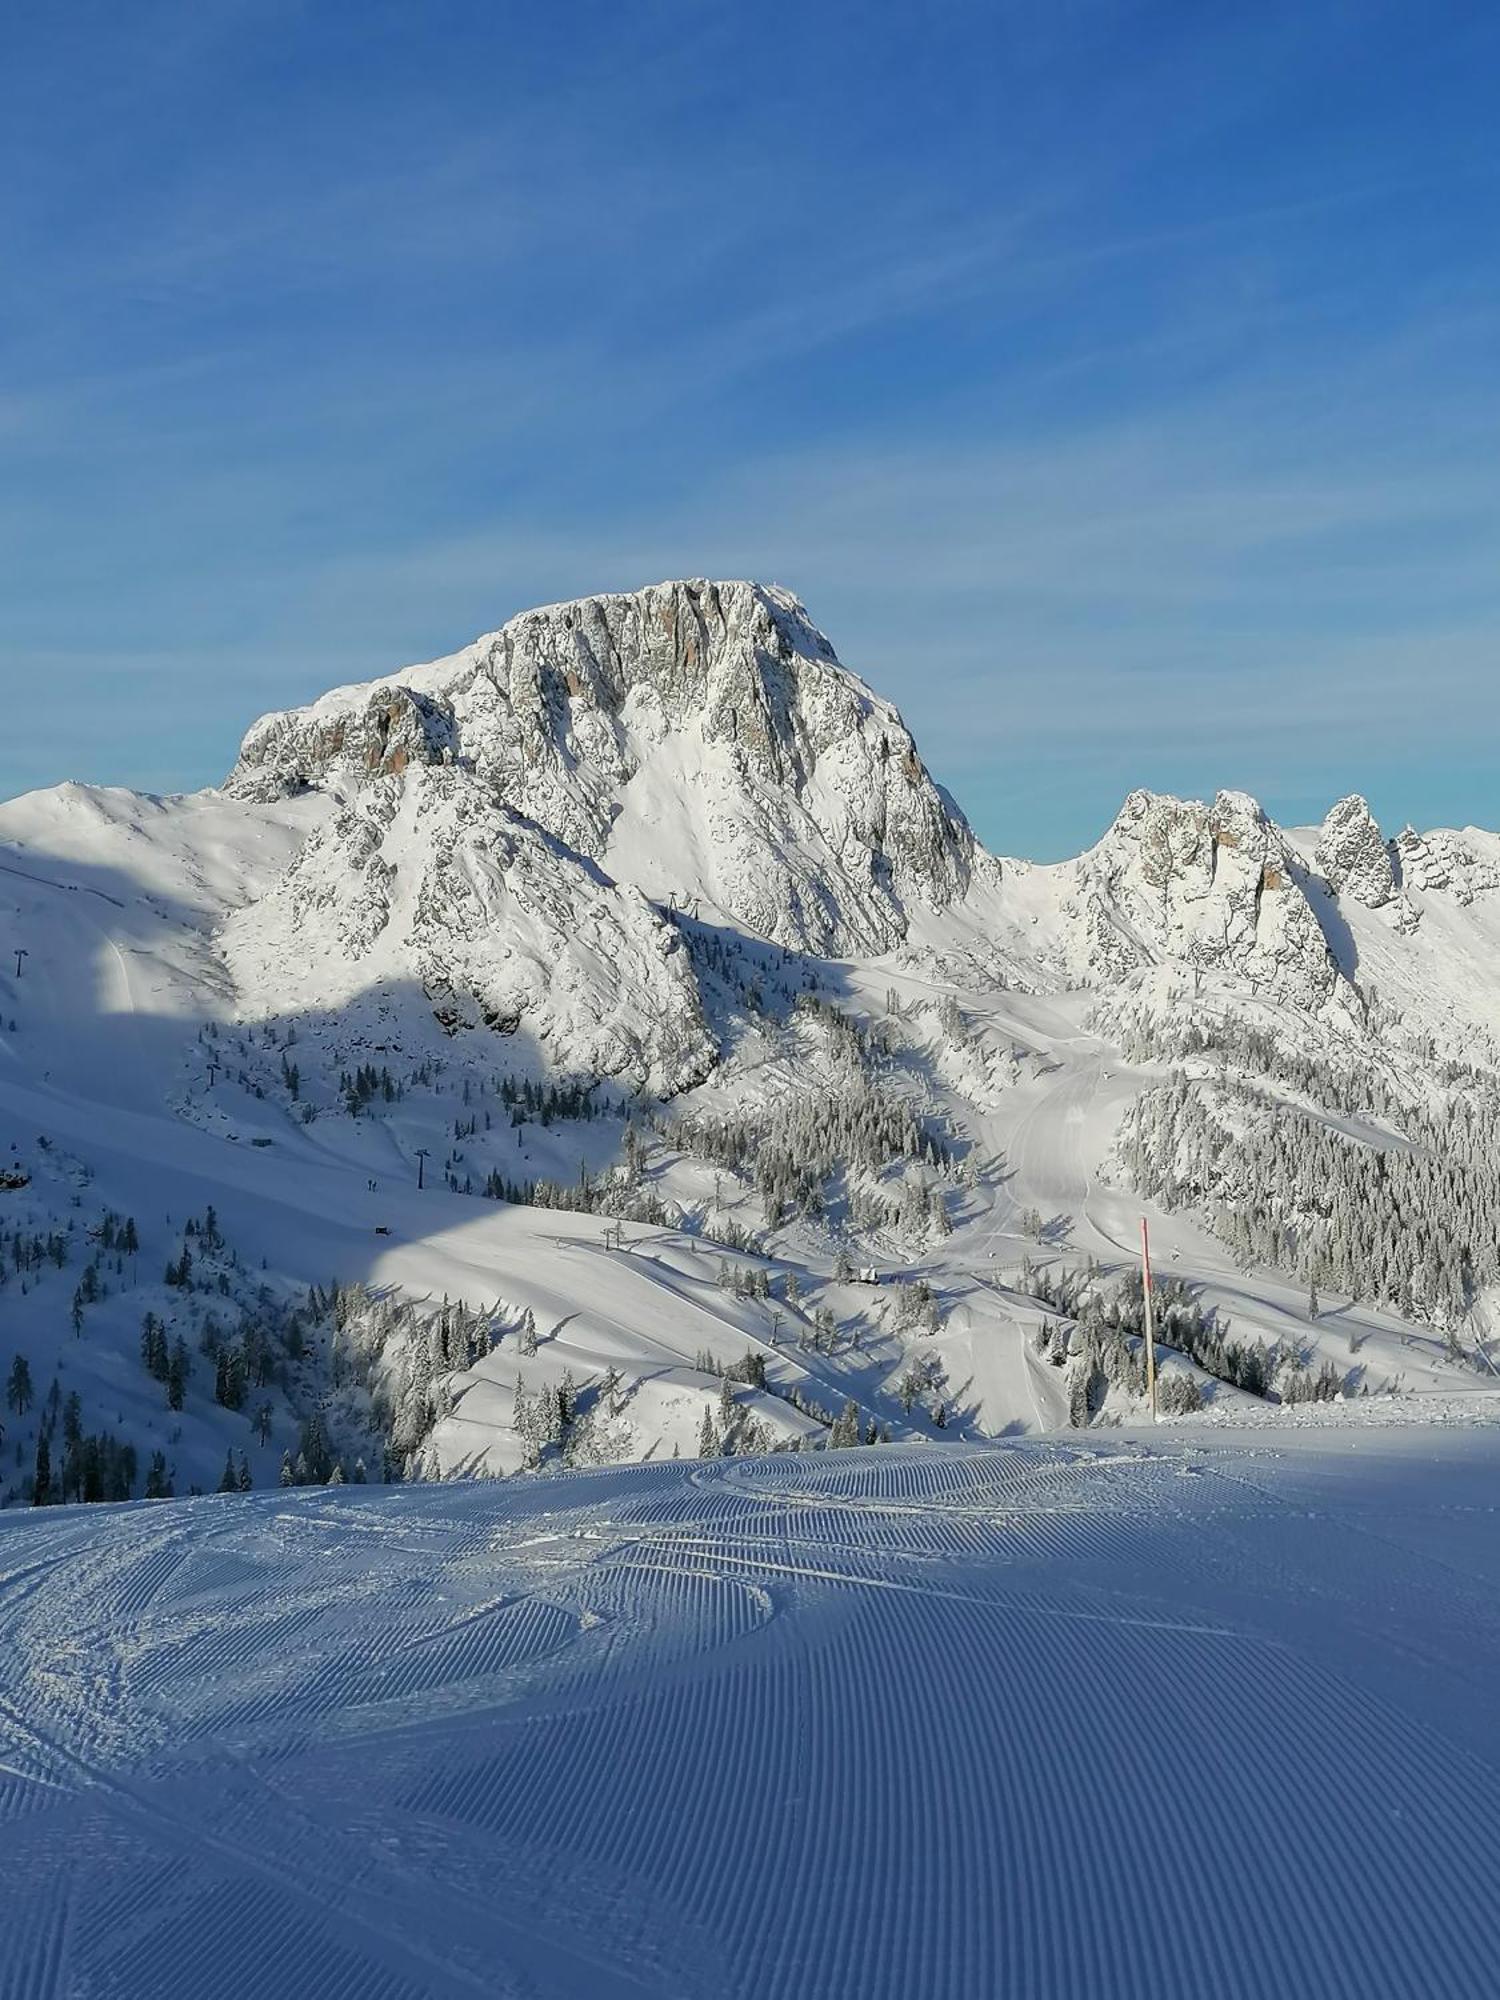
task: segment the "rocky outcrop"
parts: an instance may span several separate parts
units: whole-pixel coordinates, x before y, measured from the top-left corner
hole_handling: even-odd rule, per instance
[[[1143,966],[1170,961],[1227,974],[1271,996],[1314,1010],[1330,1000],[1340,976],[1319,922],[1299,882],[1297,863],[1288,842],[1251,796],[1221,791],[1211,805],[1138,791],[1130,796],[1103,841],[1073,864],[1076,885],[1065,906],[1064,959],[1071,977],[1088,985],[1116,983]]]
[[[351,790],[371,778],[397,775],[412,766],[453,762],[457,737],[452,711],[446,704],[397,683],[373,690],[352,690],[350,703],[268,715],[254,725],[242,743],[239,759],[224,788],[236,796],[263,801],[289,796],[317,782],[333,782]]]
[[[660,899],[705,901],[740,925],[781,942],[829,953],[884,952],[905,936],[909,903],[940,910],[964,895],[980,856],[964,818],[931,780],[899,715],[844,668],[796,598],[772,586],[697,581],[673,583],[529,611],[454,657],[371,686],[338,690],[305,709],[264,717],[247,734],[227,789],[261,799],[316,785],[353,791],[370,780],[421,764],[453,764],[483,781],[504,803],[573,850]]]
[[[1364,798],[1354,793],[1334,804],[1323,822],[1316,851],[1316,865],[1335,894],[1349,897],[1372,910],[1390,903],[1399,890],[1393,857]]]
[[[1446,893],[1457,903],[1466,907],[1479,897],[1500,888],[1500,861],[1493,855],[1482,854],[1456,832],[1444,829],[1421,835],[1408,824],[1397,837],[1395,848],[1404,884],[1415,890]],[[1480,836],[1494,845],[1494,836]]]

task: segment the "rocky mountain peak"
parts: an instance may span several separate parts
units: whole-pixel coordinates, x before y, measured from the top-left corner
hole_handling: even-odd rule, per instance
[[[905,936],[908,901],[939,910],[965,893],[977,858],[968,824],[931,779],[899,714],[844,667],[794,595],[775,586],[696,579],[528,610],[450,659],[326,695],[308,707],[263,717],[247,734],[226,790],[265,800],[317,785],[348,791],[416,764],[454,764],[571,850],[659,900],[707,902],[744,927],[785,943],[827,952],[886,951]]]
[[[1305,1007],[1319,1007],[1335,992],[1339,971],[1302,885],[1300,867],[1286,838],[1251,795],[1221,790],[1211,804],[1143,791],[1131,793],[1104,839],[1075,863],[1076,886],[1069,946],[1071,972],[1086,984],[1109,983],[1165,959],[1225,973]]]
[[[1327,814],[1320,833],[1316,853],[1316,864],[1335,894],[1349,896],[1367,908],[1378,908],[1393,900],[1398,886],[1393,857],[1364,798],[1354,793],[1338,801]]]

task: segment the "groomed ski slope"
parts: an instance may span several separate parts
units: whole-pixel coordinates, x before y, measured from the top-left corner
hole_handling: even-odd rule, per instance
[[[14,1999],[463,1996],[1169,1996],[1493,1994],[1496,1965],[1485,1872],[1500,1836],[1496,1479],[1500,1430],[1345,1427],[1244,1435],[1186,1432],[660,1464],[509,1484],[318,1490],[0,1517],[0,1991]]]

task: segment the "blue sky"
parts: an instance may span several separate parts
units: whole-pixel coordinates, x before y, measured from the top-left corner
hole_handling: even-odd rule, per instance
[[[1500,674],[1500,12],[1491,5],[1133,5],[1087,0],[902,5],[554,4],[20,3],[8,11],[0,86],[0,679],[7,698],[0,794],[70,776],[170,790],[216,780],[254,714],[458,645],[532,602],[685,574],[759,575],[797,588],[848,663],[900,703],[930,762],[993,847],[1054,857],[1093,840],[1131,787],[1254,790],[1279,817],[1305,820],[1357,787],[1387,822],[1500,824],[1494,756]]]

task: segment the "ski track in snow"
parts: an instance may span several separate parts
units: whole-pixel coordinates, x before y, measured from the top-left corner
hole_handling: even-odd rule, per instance
[[[1493,1431],[1130,1436],[653,1465],[509,1485],[318,1491],[5,1516],[0,1535],[0,1993],[26,2000],[98,1996],[742,1995],[1359,1995],[1492,1993],[1488,1918],[1469,1871],[1498,1839]]]

